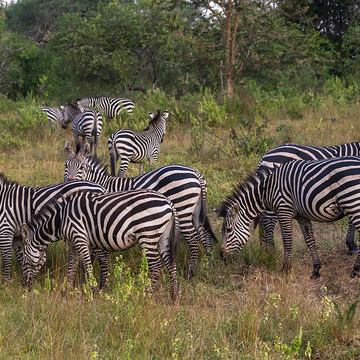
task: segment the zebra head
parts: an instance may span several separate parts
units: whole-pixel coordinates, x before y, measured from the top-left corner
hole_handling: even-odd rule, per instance
[[[83,144],[85,145],[80,146],[80,144],[77,145],[76,152],[73,149],[70,142],[67,140],[64,148],[68,155],[65,165],[64,182],[68,181],[85,179],[88,167],[88,163],[86,158],[90,151],[90,147],[88,143]]]
[[[24,286],[29,287],[32,283],[35,276],[39,271],[45,262],[46,260],[46,254],[44,246],[36,246],[34,239],[34,232],[27,224],[23,224],[21,228],[21,233],[24,243],[22,265],[22,274]]]
[[[235,203],[227,208],[222,207],[221,209],[215,211],[218,217],[222,217],[224,218],[222,226],[222,244],[220,254],[223,259],[227,259],[227,258],[230,253],[235,254],[241,251],[243,247],[248,240],[250,236],[250,220],[245,214],[244,210],[240,203]]]
[[[266,210],[264,206],[263,197],[265,190],[267,175],[267,171],[260,171],[259,173],[255,173],[248,176],[234,191],[232,195],[228,196],[226,200],[222,202],[221,207],[215,211],[218,217],[223,217],[222,234],[222,240],[221,255],[227,258],[230,253],[236,254],[241,250],[250,237],[250,223],[262,212]]]

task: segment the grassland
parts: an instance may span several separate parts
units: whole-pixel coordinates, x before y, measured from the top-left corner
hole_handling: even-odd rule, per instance
[[[59,242],[49,247],[47,262],[38,276],[33,289],[28,292],[21,287],[21,272],[13,258],[11,283],[0,283],[0,359],[360,359],[359,303],[360,279],[348,278],[355,258],[348,255],[345,243],[347,224],[346,220],[331,224],[315,224],[315,237],[323,265],[320,280],[309,280],[312,268],[311,259],[298,227],[294,224],[293,268],[289,274],[281,273],[282,247],[280,233],[276,231],[276,251],[266,254],[260,247],[256,229],[239,258],[226,266],[218,256],[220,244],[215,245],[212,263],[202,253],[196,275],[189,281],[184,276],[189,256],[186,243],[181,244],[178,260],[179,297],[175,304],[170,302],[168,277],[165,270],[156,290],[151,297],[142,292],[141,268],[141,253],[138,247],[111,257],[110,287],[106,293],[97,294],[91,301],[81,285],[70,294],[64,293],[69,252],[67,245]],[[284,141],[317,145],[331,145],[360,140],[359,102],[329,99],[307,106],[293,102],[274,107],[271,103],[250,101],[247,106],[239,109],[233,104],[224,109],[214,103],[208,111],[198,112],[199,102],[188,99],[189,107],[154,97],[150,100],[137,99],[145,113],[167,106],[171,113],[167,132],[156,167],[173,163],[187,164],[202,172],[208,182],[208,212],[215,233],[221,240],[221,221],[216,218],[213,211],[237,183],[252,171],[265,148]],[[9,179],[28,186],[40,186],[61,182],[63,178],[65,155],[63,148],[67,139],[74,143],[71,131],[58,128],[26,126],[26,108],[30,113],[36,104],[35,99],[14,103],[3,100],[0,115],[2,129],[0,169]],[[98,150],[99,157],[108,163],[107,138],[117,124],[110,124],[104,129]],[[136,175],[139,167],[131,164],[127,175]],[[252,119],[251,126],[243,120]]]

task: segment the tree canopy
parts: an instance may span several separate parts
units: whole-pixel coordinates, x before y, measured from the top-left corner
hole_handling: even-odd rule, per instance
[[[255,81],[272,90],[287,84],[317,84],[333,74],[340,77],[356,77],[359,71],[359,1],[293,0],[155,0],[113,0],[58,0],[54,1],[34,0],[19,0],[11,5],[0,2],[0,93],[11,98],[33,94],[56,96],[64,98],[76,95],[100,95],[141,91],[158,88],[177,96],[206,88],[232,96],[235,89],[250,81]]]

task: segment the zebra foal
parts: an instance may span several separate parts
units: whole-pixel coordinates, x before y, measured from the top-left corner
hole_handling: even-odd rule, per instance
[[[267,210],[273,211],[279,220],[284,246],[284,269],[290,269],[291,265],[292,230],[292,220],[297,219],[313,260],[313,272],[311,278],[319,278],[321,263],[317,253],[311,221],[326,222],[332,222],[347,216],[356,229],[360,231],[360,157],[340,157],[313,161],[294,160],[283,165],[270,174],[266,169],[251,175],[234,190],[233,194],[228,197],[217,211],[218,216],[224,217],[222,228],[222,252],[226,257],[229,253],[240,251],[248,240],[250,235],[249,229],[251,221],[255,219],[259,214]],[[360,254],[358,252],[351,276],[356,275],[360,268]]]
[[[22,244],[20,230],[21,225],[30,219],[33,214],[40,210],[40,208],[52,199],[58,199],[63,195],[67,195],[74,191],[87,190],[104,193],[106,191],[101,185],[86,181],[76,181],[69,183],[63,183],[41,187],[30,187],[22,186],[15,182],[8,180],[4,175],[0,173],[0,248],[2,261],[3,275],[6,281],[10,280],[11,256],[11,251],[13,246],[18,262],[21,262],[21,250]]]
[[[303,145],[291,144],[282,144],[266,152],[259,161],[257,167],[256,171],[266,168],[272,171],[283,164],[293,160],[319,160],[323,159],[347,156],[360,156],[360,142],[352,142],[339,145],[324,147]],[[274,247],[273,234],[277,221],[276,215],[272,211],[268,211],[260,216],[260,222],[263,230],[261,234],[261,243],[266,245],[266,249],[269,245]],[[355,228],[350,222],[346,238],[346,244],[349,250],[349,253],[356,253],[357,249],[357,246],[354,241]]]
[[[130,162],[136,163],[140,163],[140,168],[139,175],[144,174],[144,167],[142,162],[146,157],[149,162],[149,166],[153,167],[160,151],[160,144],[162,141],[166,131],[166,119],[168,118],[169,112],[166,110],[161,116],[159,110],[156,116],[150,115],[151,119],[149,125],[149,130],[141,132],[135,132],[131,130],[123,129],[118,130],[109,137],[108,146],[110,156],[111,174],[115,176],[116,163],[119,157],[121,161],[120,168],[118,172],[118,177],[124,177],[125,173]]]
[[[87,144],[77,149],[76,154],[68,140],[65,146],[65,150],[68,155],[65,165],[64,181],[85,179],[100,184],[110,192],[125,191],[136,189],[151,189],[157,191],[169,198],[174,205],[179,217],[180,230],[190,249],[190,258],[189,263],[188,276],[193,275],[197,262],[199,251],[199,243],[201,242],[208,253],[212,251],[212,240],[218,242],[211,228],[206,209],[207,185],[203,176],[196,170],[190,167],[177,164],[164,166],[139,176],[131,178],[123,178],[110,176],[107,171],[107,166],[102,163],[97,159],[89,155],[89,145]]]
[[[30,286],[35,276],[45,261],[46,255],[45,251],[50,243],[62,239],[71,245],[74,255],[69,263],[68,278],[68,289],[72,288],[76,266],[75,257],[80,258],[88,281],[92,279],[93,273],[90,249],[97,249],[109,251],[117,251],[127,249],[138,243],[145,251],[148,262],[151,281],[154,287],[159,277],[163,260],[170,276],[171,299],[176,299],[177,289],[176,258],[177,248],[180,239],[177,213],[172,203],[165,196],[150,190],[136,190],[126,192],[111,193],[102,195],[85,192],[74,194],[62,199],[62,203],[55,201],[42,208],[39,213],[22,226],[22,235],[24,239],[23,279],[26,286]]]
[[[79,137],[82,137],[82,144],[84,144],[86,139],[90,146],[90,150],[91,152],[94,146],[94,154],[96,157],[98,141],[102,130],[103,122],[102,118],[99,112],[95,110],[87,110],[83,112],[78,108],[70,104],[68,104],[65,109],[65,117],[66,119],[63,128],[66,129],[69,123],[72,122],[72,131],[75,141],[76,145],[80,143]]]

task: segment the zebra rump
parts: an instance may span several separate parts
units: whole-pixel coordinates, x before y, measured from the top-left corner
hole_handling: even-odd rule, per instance
[[[347,216],[356,229],[360,231],[360,158],[351,156],[313,161],[296,160],[288,162],[269,174],[270,170],[266,169],[249,176],[222,204],[217,212],[218,216],[224,217],[222,228],[223,245],[222,250],[226,257],[231,252],[239,252],[250,237],[250,222],[263,212],[269,210],[276,214],[280,224],[284,247],[284,268],[288,270],[291,266],[292,221],[295,217],[299,224],[313,260],[313,269],[312,279],[320,276],[321,263],[317,253],[311,221],[326,222],[335,221]],[[360,270],[360,253],[358,253],[354,265],[352,277]]]
[[[55,201],[42,208],[39,213],[35,216],[22,227],[22,235],[24,239],[23,278],[26,286],[31,285],[34,277],[45,261],[46,255],[45,251],[50,243],[62,239],[72,246],[72,259],[69,264],[68,277],[68,289],[72,288],[76,266],[75,258],[81,259],[88,281],[93,278],[93,272],[90,253],[90,249],[98,249],[108,251],[118,251],[127,249],[138,243],[145,251],[149,266],[150,278],[154,286],[159,277],[163,260],[170,275],[171,298],[175,299],[177,291],[176,256],[180,236],[177,213],[171,201],[164,196],[154,191],[148,190],[134,190],[134,191],[111,193],[101,195],[88,192],[82,192],[63,198],[61,202]]]

